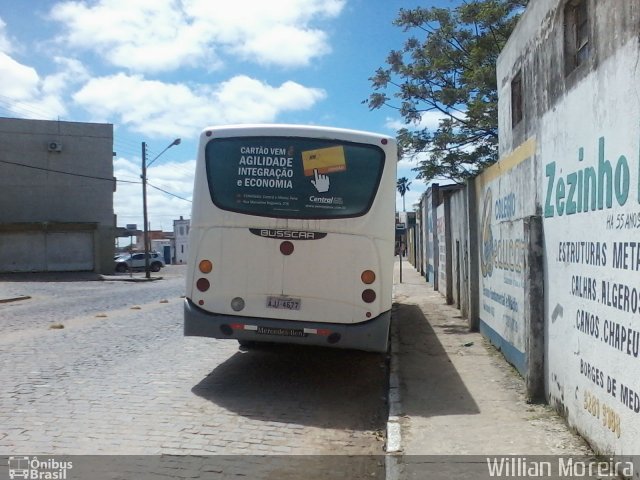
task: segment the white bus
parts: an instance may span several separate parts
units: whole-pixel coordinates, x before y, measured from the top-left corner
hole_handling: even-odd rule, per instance
[[[200,136],[194,187],[184,317],[184,335],[236,339],[242,346],[258,342],[296,343],[383,352],[387,349],[392,302],[397,148],[394,138],[365,132],[310,126],[274,125],[207,127]]]

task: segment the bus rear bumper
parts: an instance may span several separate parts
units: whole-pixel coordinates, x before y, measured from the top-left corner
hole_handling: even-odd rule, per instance
[[[321,346],[379,352],[387,352],[391,312],[387,311],[369,321],[353,324],[344,324],[313,322],[298,322],[286,320],[215,314],[200,309],[187,298],[184,303],[184,335],[245,341],[297,344]]]

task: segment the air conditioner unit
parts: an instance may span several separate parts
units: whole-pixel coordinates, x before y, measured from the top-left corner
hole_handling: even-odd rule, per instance
[[[53,141],[48,143],[48,150],[51,152],[61,152],[62,150],[62,144],[59,142]]]

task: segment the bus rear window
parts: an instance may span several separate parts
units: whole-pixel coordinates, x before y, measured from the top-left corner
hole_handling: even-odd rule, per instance
[[[383,170],[385,156],[382,149],[374,145],[313,138],[287,137],[234,137],[212,139],[206,144],[205,155],[209,189],[213,203],[221,209],[253,215],[284,218],[323,219],[354,217],[365,214],[370,208],[375,197]]]

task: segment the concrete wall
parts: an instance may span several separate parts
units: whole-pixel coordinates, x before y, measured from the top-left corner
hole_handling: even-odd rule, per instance
[[[452,302],[460,310],[463,317],[468,318],[469,314],[469,295],[470,291],[469,276],[469,247],[468,224],[468,189],[461,189],[450,196],[450,220],[451,238],[450,243],[451,247],[452,295]]]
[[[416,216],[416,228],[421,230],[415,233],[416,243],[420,245],[420,251],[416,258],[417,268],[433,286],[435,290],[440,291],[449,304],[463,302],[467,309],[469,303],[468,286],[468,268],[464,265],[460,265],[456,256],[456,247],[461,256],[468,258],[468,252],[464,254],[464,249],[468,242],[467,226],[463,224],[467,221],[465,202],[467,198],[466,192],[462,191],[462,185],[446,185],[432,184],[421,198]],[[452,205],[456,205],[455,218],[452,219]],[[456,192],[461,192],[460,197],[453,199]],[[459,240],[458,245],[453,238],[455,230],[455,239]],[[468,290],[462,294],[461,289]]]
[[[586,61],[573,70],[565,68],[564,32],[566,0],[535,0],[526,11],[498,61],[500,161],[467,183],[463,191],[451,194],[447,213],[444,187],[433,185],[424,195],[421,204],[426,253],[425,268],[437,291],[452,285],[457,305],[458,279],[468,274],[469,327],[478,328],[525,377],[528,397],[547,399],[599,453],[625,460],[633,454],[640,455],[640,89],[640,0],[588,0],[589,54]],[[523,81],[523,118],[513,124],[511,83],[519,72]],[[466,237],[469,245],[467,261],[458,261],[456,252]],[[635,457],[634,478],[640,478],[640,464]],[[461,280],[459,309],[464,310]]]
[[[113,125],[0,118],[0,168],[0,229],[4,244],[11,243],[14,248],[21,248],[13,240],[19,234],[39,234],[45,242],[67,232],[74,232],[73,238],[81,238],[79,231],[92,231],[93,262],[95,271],[107,273],[113,270],[114,231],[113,194],[116,185],[113,176]],[[58,270],[65,263],[63,258],[52,263],[45,261],[46,269]],[[51,150],[48,145],[54,141],[61,145],[60,151]],[[60,248],[49,249],[47,256],[60,254]],[[74,263],[73,251],[70,250],[68,262]],[[69,176],[53,171],[73,173]]]
[[[525,287],[526,268],[525,219],[536,214],[536,183],[530,180],[537,178],[534,158],[535,142],[529,141],[511,154],[502,158],[500,162],[487,169],[475,179],[476,204],[478,212],[477,223],[480,273],[478,287],[480,302],[479,316],[480,320],[480,331],[501,349],[507,359],[526,377],[528,369],[527,351],[529,320],[525,315],[525,304],[528,300],[528,293]],[[541,303],[543,299],[538,297],[537,302]]]
[[[435,229],[437,241],[437,249],[434,249],[434,256],[437,256],[437,288],[447,299],[447,303],[451,303],[446,294],[447,289],[448,277],[447,273],[449,269],[447,253],[447,240],[446,231],[447,221],[444,202],[438,205],[435,209]]]
[[[436,250],[437,252],[437,236],[435,215],[434,208],[434,198],[437,198],[437,193],[438,187],[435,185],[428,189],[423,197],[422,206],[424,218],[424,224],[426,228],[424,233],[425,243],[425,257],[424,262],[426,279],[430,283],[437,289],[438,281],[438,268]]]
[[[498,64],[498,79],[500,91],[500,145],[502,154],[509,155],[527,138],[535,138],[534,159],[537,171],[531,178],[537,178],[536,209],[543,215],[544,253],[545,387],[547,398],[600,453],[622,456],[640,453],[640,93],[638,89],[639,68],[640,0],[609,0],[589,1],[589,56],[586,62],[568,74],[564,67],[564,2],[549,0],[532,2],[502,54]],[[514,127],[511,122],[510,81],[519,70],[524,77],[525,106],[523,121]],[[635,479],[640,474],[637,464]]]
[[[563,338],[563,344],[549,343],[549,397],[566,411],[570,420],[604,452],[640,453],[640,166],[640,102],[638,96],[638,44],[635,38],[625,45],[571,91],[558,109],[546,113],[541,119],[540,135],[544,140],[540,154],[544,175],[540,180],[544,189],[544,205],[548,294],[546,307],[549,338]],[[561,136],[560,130],[569,120],[575,126]]]

